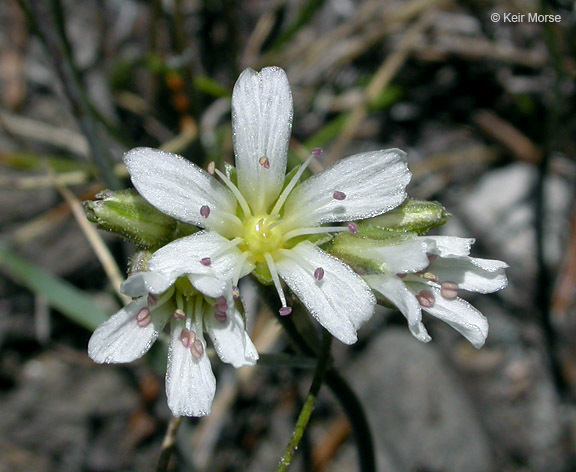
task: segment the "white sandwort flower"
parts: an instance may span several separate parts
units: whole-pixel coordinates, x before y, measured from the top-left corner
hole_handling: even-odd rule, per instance
[[[240,278],[256,269],[267,268],[282,302],[281,315],[290,314],[280,280],[284,280],[312,314],[330,333],[345,343],[354,343],[357,338],[356,331],[373,313],[375,298],[366,283],[344,263],[323,251],[307,239],[310,235],[357,230],[354,223],[344,226],[321,226],[327,223],[346,222],[379,215],[399,205],[406,197],[405,188],[410,179],[404,152],[395,149],[362,153],[340,161],[330,168],[299,184],[300,178],[313,155],[299,169],[289,182],[285,182],[287,155],[292,119],[292,97],[286,74],[279,67],[268,67],[258,73],[248,68],[241,74],[234,88],[232,100],[232,119],[237,181],[209,165],[207,172],[179,156],[147,148],[137,148],[127,153],[124,159],[134,185],[141,195],[159,210],[177,219],[206,229],[213,247],[199,248],[197,240],[192,236],[175,241],[182,255],[201,252],[199,258],[209,265],[224,256],[234,258],[227,276],[235,288]],[[221,178],[223,185],[213,177],[214,172]]]
[[[379,263],[383,273],[363,277],[374,291],[382,295],[395,305],[407,319],[412,334],[421,341],[427,342],[431,339],[422,322],[422,309],[453,327],[471,342],[474,347],[479,348],[483,345],[488,334],[488,323],[486,318],[474,307],[458,296],[461,290],[482,293],[491,293],[505,288],[507,284],[505,269],[509,266],[501,261],[475,258],[468,256],[474,239],[444,236],[425,236],[393,245],[383,246],[377,249],[371,248],[371,257]]]
[[[97,363],[121,363],[130,362],[139,358],[148,351],[168,321],[171,330],[166,377],[166,389],[169,407],[175,416],[203,416],[209,414],[215,391],[215,380],[209,360],[205,354],[206,344],[203,333],[208,334],[221,360],[237,367],[255,364],[258,357],[256,350],[246,332],[242,315],[235,306],[231,290],[227,290],[226,283],[215,276],[216,270],[226,273],[225,265],[230,263],[230,257],[221,257],[215,263],[216,269],[202,263],[197,252],[181,251],[178,242],[155,251],[148,263],[149,271],[133,273],[123,284],[122,291],[135,299],[97,328],[90,339],[88,348],[89,356]],[[210,233],[200,232],[189,237],[198,244],[192,246],[204,251],[212,245]]]

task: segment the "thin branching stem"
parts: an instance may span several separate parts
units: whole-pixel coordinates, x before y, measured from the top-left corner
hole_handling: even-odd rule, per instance
[[[163,441],[159,459],[157,467],[155,472],[165,472],[168,470],[171,454],[176,442],[176,436],[177,432],[182,420],[182,417],[172,417],[168,425],[166,433]]]
[[[292,435],[285,452],[278,464],[277,472],[286,472],[291,466],[294,456],[310,420],[320,388],[321,388],[330,358],[330,352],[332,337],[328,332],[324,332],[321,350],[311,386],[294,428]]]

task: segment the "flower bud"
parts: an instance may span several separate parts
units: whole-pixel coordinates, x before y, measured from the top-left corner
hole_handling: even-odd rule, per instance
[[[94,223],[101,229],[118,234],[141,248],[148,249],[159,247],[173,240],[198,231],[195,227],[178,221],[164,214],[151,205],[133,190],[117,191],[106,190],[96,195],[96,201],[84,201],[84,207],[88,220]]]

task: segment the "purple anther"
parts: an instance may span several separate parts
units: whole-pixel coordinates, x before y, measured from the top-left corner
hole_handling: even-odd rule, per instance
[[[149,307],[153,307],[157,304],[158,300],[158,296],[154,294],[150,293],[149,293],[147,297],[147,304]]]
[[[192,332],[187,329],[183,328],[180,334],[180,340],[182,344],[185,348],[189,349],[194,341],[194,340],[192,336]]]
[[[178,320],[182,320],[186,318],[186,315],[183,310],[179,309],[176,309],[173,314],[174,318]]]
[[[224,322],[227,320],[227,315],[225,311],[217,309],[215,309],[214,314],[215,319],[218,321],[223,323]]]
[[[202,265],[206,266],[210,266],[212,262],[210,257],[205,257],[200,260],[200,261]]]
[[[403,273],[399,273],[395,275],[397,276],[397,277],[401,279],[407,278],[405,277],[409,274]]]
[[[430,308],[434,306],[435,302],[435,298],[433,294],[429,291],[427,290],[423,290],[419,292],[419,293],[416,297],[420,305],[424,308]]]
[[[142,328],[147,326],[150,324],[151,320],[151,313],[149,308],[145,307],[140,310],[139,311],[136,316],[137,325]]]
[[[206,205],[203,205],[200,209],[200,215],[204,218],[208,218],[210,214],[210,207]]]
[[[260,158],[259,159],[259,163],[263,168],[268,169],[270,168],[270,162],[268,158],[269,157],[264,156]]]
[[[348,229],[351,234],[357,234],[358,232],[358,227],[356,223],[352,222],[351,221],[348,225]]]
[[[281,308],[280,307],[279,312],[280,316],[287,316],[291,314],[292,312],[292,308],[287,306],[285,306]]]
[[[216,300],[218,308],[223,309],[225,309],[224,310],[228,308],[228,306],[226,298],[223,296],[221,296],[216,299]]]
[[[340,201],[346,199],[346,194],[343,192],[339,191],[335,191],[333,194],[333,198]]]
[[[191,353],[194,358],[199,359],[203,356],[204,352],[204,347],[202,343],[199,339],[197,339],[191,344],[190,349]]]
[[[319,158],[322,154],[323,153],[323,149],[321,148],[315,148],[311,150],[312,155],[316,158]]]
[[[451,300],[455,299],[458,295],[458,291],[459,287],[457,283],[450,281],[446,281],[441,284],[441,296],[446,299]]]
[[[232,294],[234,299],[238,299],[240,298],[240,294],[239,287],[235,286],[233,286],[232,289]]]
[[[319,267],[315,269],[314,274],[314,278],[318,281],[322,280],[324,276],[325,272],[323,268],[321,267]]]

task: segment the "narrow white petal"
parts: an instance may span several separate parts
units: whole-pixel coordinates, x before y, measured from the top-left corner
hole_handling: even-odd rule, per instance
[[[279,274],[286,283],[318,321],[325,328],[334,336],[346,344],[353,344],[357,339],[356,330],[372,316],[376,301],[368,285],[348,266],[337,259],[327,254],[312,243],[306,241],[299,244],[289,251],[282,251],[282,255],[275,260]],[[314,278],[314,272],[319,267],[324,270],[324,277],[319,281]]]
[[[199,359],[194,358],[189,348],[185,348],[180,339],[180,335],[185,325],[184,321],[171,320],[171,336],[168,354],[168,365],[166,375],[166,390],[168,401],[168,405],[174,416],[204,416],[210,413],[216,386],[216,382],[208,356],[204,353]],[[201,331],[196,331],[197,339],[200,339],[205,348],[205,344]]]
[[[134,186],[143,197],[162,212],[179,220],[202,227],[206,226],[208,220],[200,215],[200,209],[205,205],[212,209],[234,214],[236,207],[236,201],[230,191],[202,169],[180,156],[151,148],[135,148],[125,154],[124,161],[132,179]]]
[[[138,297],[143,296],[149,293],[158,294],[167,290],[174,281],[160,273],[150,272],[136,272],[127,278],[121,285],[121,292],[131,297]]]
[[[488,334],[488,322],[485,316],[470,304],[464,300],[458,298],[451,300],[444,299],[440,294],[440,290],[434,287],[430,287],[420,284],[415,284],[410,288],[414,288],[416,294],[421,289],[431,290],[435,297],[435,303],[433,307],[429,308],[423,308],[425,311],[448,324],[464,336],[474,347],[479,348],[483,346]]]
[[[240,189],[255,213],[264,213],[278,195],[284,183],[288,147],[290,136],[293,110],[291,91],[285,72],[277,67],[266,67],[259,73],[251,69],[246,69],[240,76],[234,87],[232,99],[232,120],[235,156],[238,173],[238,184]],[[264,168],[258,160],[264,157],[268,158],[269,168]]]
[[[136,316],[140,310],[146,306],[147,300],[144,296],[130,303],[97,328],[90,339],[88,346],[88,356],[98,363],[124,363],[131,362],[139,358],[147,352],[163,328],[169,316],[166,305],[159,307],[151,312],[151,321],[147,326],[141,327],[137,325]]]
[[[464,238],[449,236],[428,236],[421,238],[429,244],[429,252],[440,256],[441,257],[460,257],[469,255],[471,248],[475,241],[473,238]]]
[[[241,251],[227,240],[214,231],[202,231],[189,236],[178,239],[156,251],[150,259],[149,264],[150,271],[162,274],[173,283],[178,277],[186,275],[197,289],[209,296],[215,297],[221,295],[225,288],[223,281],[231,276],[241,255]],[[205,266],[201,261],[206,258],[210,258],[210,266]]]
[[[431,339],[421,321],[422,315],[420,306],[415,296],[398,277],[387,275],[372,275],[363,277],[371,288],[385,297],[396,306],[401,313],[406,317],[412,334],[419,340],[423,342],[429,342]]]
[[[238,310],[232,308],[227,311],[227,320],[223,322],[217,321],[211,312],[205,315],[206,330],[212,341],[216,351],[221,360],[232,365],[236,368],[248,365],[254,365],[259,357],[256,349],[246,332],[242,316]]]
[[[440,281],[452,281],[458,284],[460,289],[481,293],[492,293],[507,287],[507,279],[504,268],[508,266],[504,262],[482,259],[476,259],[465,256],[458,258],[438,258],[433,261],[430,266],[430,271],[437,275]]]
[[[426,268],[429,264],[429,260],[427,256],[427,246],[423,240],[419,240],[409,241],[395,245],[376,247],[367,250],[367,255],[383,266],[383,269],[392,274],[409,273],[417,272]]]
[[[405,189],[412,176],[408,169],[404,152],[397,149],[390,149],[359,154],[346,158],[302,183],[292,192],[285,205],[285,219],[292,219],[292,223],[302,226],[307,225],[362,219],[379,215],[394,208],[404,201],[406,197]],[[334,192],[340,192],[346,195],[344,199],[334,199]]]

